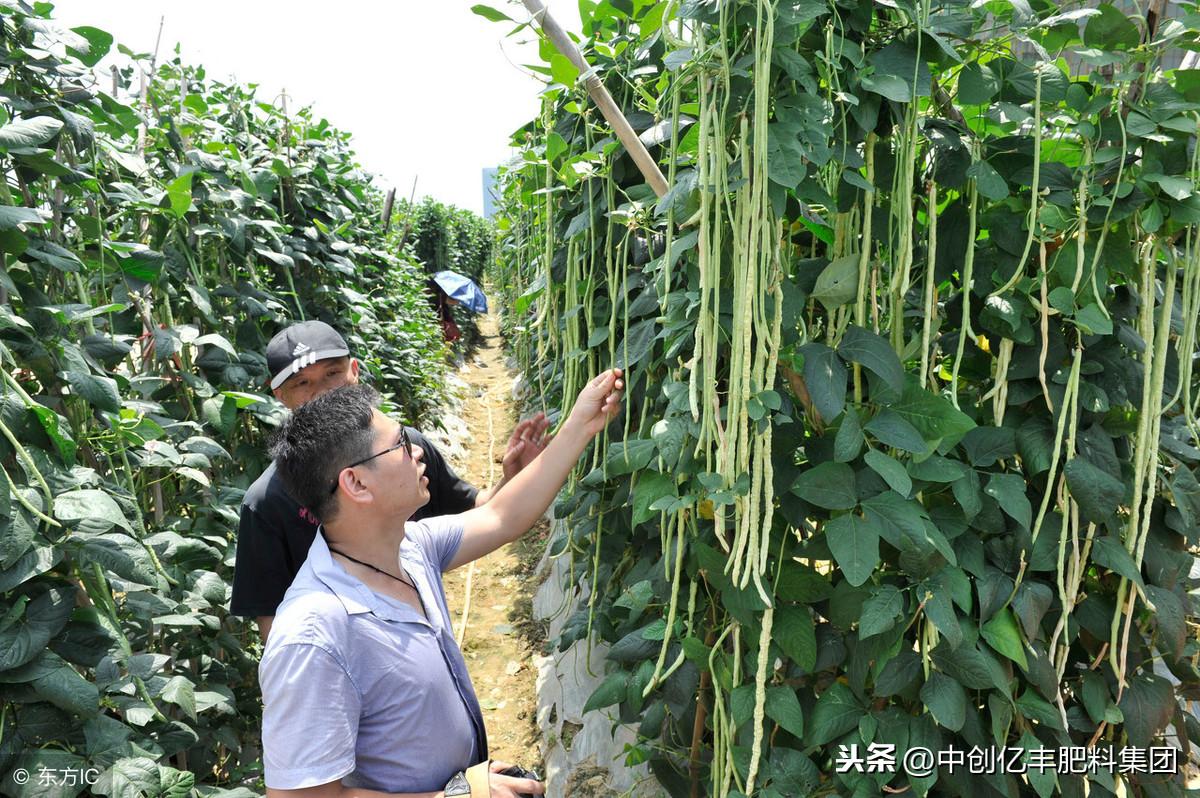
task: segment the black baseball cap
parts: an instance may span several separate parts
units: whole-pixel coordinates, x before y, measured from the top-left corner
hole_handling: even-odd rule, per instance
[[[270,386],[272,390],[279,388],[286,380],[302,369],[320,360],[332,358],[347,357],[350,353],[345,339],[329,325],[324,322],[315,320],[298,323],[288,327],[276,334],[267,345],[266,356],[271,379]]]

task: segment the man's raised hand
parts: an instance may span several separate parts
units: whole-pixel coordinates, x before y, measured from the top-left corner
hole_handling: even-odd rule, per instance
[[[589,382],[580,392],[566,424],[577,426],[590,437],[598,434],[619,411],[624,385],[622,369],[612,368],[602,372]]]
[[[509,480],[532,462],[545,448],[551,437],[546,434],[550,424],[544,413],[540,412],[530,418],[522,420],[515,426],[508,442],[502,462],[503,477],[505,481]]]

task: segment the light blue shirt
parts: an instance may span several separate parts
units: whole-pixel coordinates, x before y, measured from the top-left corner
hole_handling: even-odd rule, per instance
[[[441,577],[462,542],[463,528],[458,515],[408,522],[398,558],[416,586],[428,618],[404,603],[373,592],[333,560],[320,529],[274,620],[258,673],[264,704],[262,735],[266,785],[276,789],[301,789],[342,779],[346,785],[390,792],[439,791],[454,774],[487,757],[483,717],[460,650],[455,642]]]

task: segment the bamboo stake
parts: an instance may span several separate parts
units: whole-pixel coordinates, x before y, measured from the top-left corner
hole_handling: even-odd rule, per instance
[[[553,18],[540,0],[522,0],[523,4],[540,26],[543,32],[560,53],[569,59],[580,72],[589,94],[635,162],[641,172],[658,197],[664,196],[668,190],[668,183],[657,164],[650,155],[605,87],[564,30]]]
[[[385,234],[389,231],[392,212],[396,191],[394,187],[387,192],[383,209],[383,231]]]

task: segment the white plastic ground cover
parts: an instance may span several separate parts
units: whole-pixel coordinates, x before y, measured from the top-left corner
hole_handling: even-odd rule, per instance
[[[587,798],[603,796],[629,796],[633,798],[660,796],[662,792],[645,766],[630,767],[625,765],[625,745],[636,743],[635,729],[615,721],[615,707],[582,715],[582,710],[589,697],[603,680],[606,644],[593,643],[589,662],[587,642],[580,640],[565,651],[534,659],[538,670],[537,689],[537,721],[541,736],[548,798]],[[542,581],[533,601],[533,617],[549,623],[549,640],[555,640],[566,622],[588,598],[589,587],[567,591],[565,585],[568,563],[566,557],[551,559],[547,550],[537,572]],[[564,521],[552,520],[550,540],[554,540]]]

